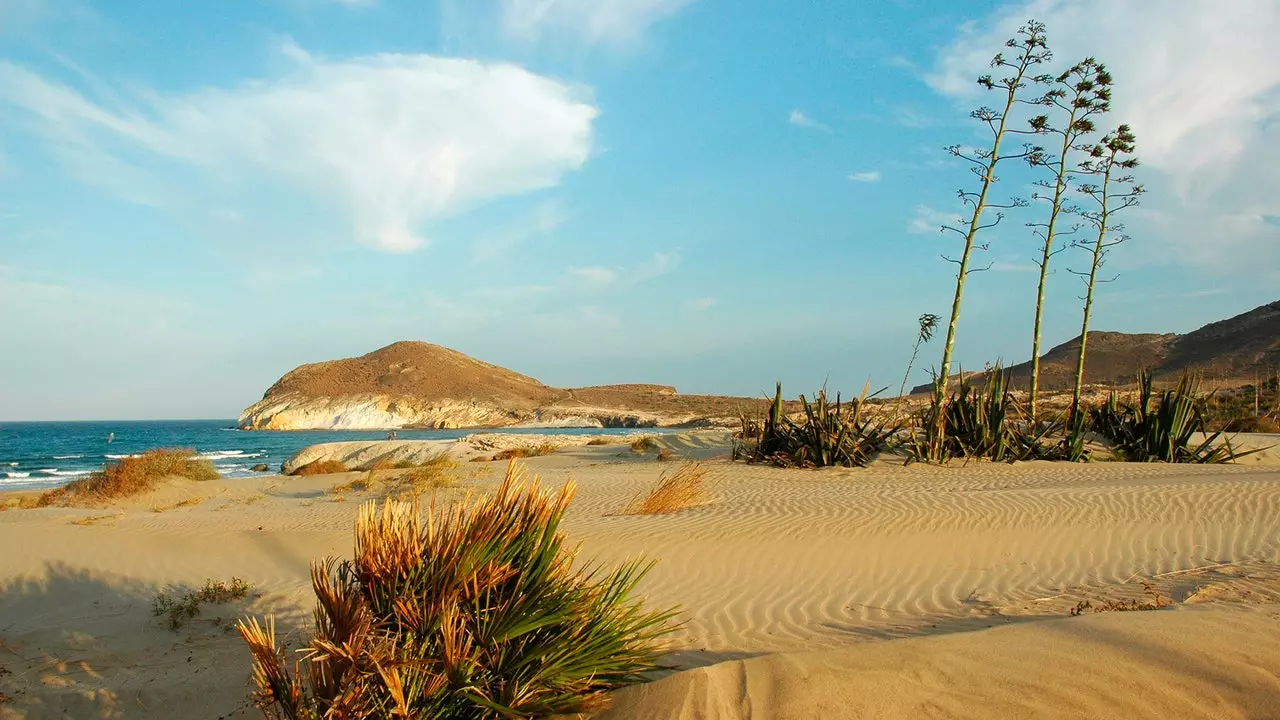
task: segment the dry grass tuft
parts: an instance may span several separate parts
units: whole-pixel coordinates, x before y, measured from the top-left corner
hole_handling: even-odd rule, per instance
[[[380,717],[499,719],[544,717],[578,712],[597,706],[609,690],[640,681],[658,665],[672,612],[650,612],[631,596],[649,565],[632,561],[611,572],[577,560],[558,529],[574,491],[572,484],[550,493],[513,462],[494,494],[444,506],[429,505],[425,522],[418,502],[364,503],[356,523],[355,558],[340,563],[331,558],[312,564],[312,585],[317,598],[315,634],[292,662],[277,643],[274,618],[243,620],[237,627],[251,649],[256,702],[267,716],[285,720],[324,718],[335,720]]]
[[[71,521],[71,524],[82,526],[89,526],[105,520],[113,520],[124,514],[122,513],[113,513],[104,515],[90,516],[76,519]]]
[[[660,462],[666,462],[674,459],[674,454],[669,448],[661,448],[658,453],[655,459]]]
[[[230,584],[209,579],[201,589],[194,591],[187,591],[179,596],[170,596],[159,592],[153,599],[152,616],[157,617],[164,617],[167,625],[170,629],[176,631],[187,621],[199,615],[202,604],[226,604],[246,597],[250,589],[249,585],[239,578],[233,577]]]
[[[397,469],[399,464],[387,458],[381,458],[360,469],[370,472],[374,472]]]
[[[311,476],[329,474],[335,474],[349,472],[349,470],[342,462],[334,460],[318,460],[306,464],[294,470],[290,475],[297,476]]]
[[[490,459],[494,461],[518,459],[542,456],[553,454],[559,450],[559,446],[549,443],[544,443],[534,446],[524,446],[503,450],[493,455]]]
[[[155,506],[152,508],[155,513],[162,513],[171,510],[194,506],[201,503],[204,499],[203,497],[195,496],[167,506]]]
[[[651,450],[659,448],[656,438],[652,436],[645,436],[635,439],[630,444],[631,451],[637,454],[643,454]]]
[[[650,515],[665,514],[702,504],[708,497],[704,482],[707,470],[698,463],[686,463],[671,473],[664,472],[655,487],[642,497],[638,496],[619,514],[630,515]]]
[[[590,440],[585,444],[588,446],[602,446],[609,445],[613,444],[613,440],[609,438],[599,437]]]
[[[181,477],[197,481],[217,480],[221,477],[212,463],[195,457],[195,451],[188,449],[154,449],[136,457],[124,458],[117,462],[109,462],[103,470],[74,481],[65,486],[43,493],[35,503],[37,507],[60,505],[91,505],[133,496],[152,490],[160,480],[170,477]]]
[[[354,479],[349,482],[335,485],[328,489],[326,493],[332,495],[353,492],[363,492],[369,489],[373,483],[371,476],[362,477]]]
[[[1174,604],[1171,600],[1161,595],[1150,583],[1143,581],[1144,593],[1146,600],[1132,599],[1126,601],[1108,600],[1101,600],[1097,606],[1088,600],[1081,601],[1069,612],[1072,617],[1083,615],[1090,609],[1093,613],[1134,611],[1146,611],[1157,610]]]

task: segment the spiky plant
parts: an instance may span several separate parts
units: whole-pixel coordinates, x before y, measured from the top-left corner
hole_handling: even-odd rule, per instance
[[[1009,374],[998,364],[987,372],[981,389],[963,375],[959,387],[942,406],[934,402],[919,414],[918,424],[910,454],[913,460],[944,462],[952,458],[983,459],[999,462],[1059,458],[1061,450],[1045,440],[1058,428],[1050,423],[1030,423],[1009,389]],[[939,427],[946,429],[940,437],[932,434]],[[936,415],[945,412],[945,421],[940,423]]]
[[[782,390],[778,382],[774,400],[758,431],[758,437],[744,440],[741,448],[750,449],[749,460],[787,467],[865,466],[878,454],[892,449],[893,437],[901,427],[882,420],[872,420],[865,415],[867,391],[864,387],[863,396],[843,404],[838,394],[834,402],[828,399],[825,390],[820,390],[811,402],[804,396],[799,397],[805,418],[799,422],[791,420],[783,411]],[[744,422],[744,433],[750,428]]]
[[[1024,144],[1022,152],[1008,153],[1003,148],[1006,135],[1032,133],[1036,131],[1019,131],[1007,126],[1017,104],[1026,102],[1025,93],[1034,68],[1051,60],[1043,24],[1032,20],[1018,30],[1018,36],[1007,41],[1006,46],[1016,54],[1011,59],[998,52],[990,65],[1008,74],[998,79],[986,74],[978,79],[978,84],[988,91],[997,92],[1003,104],[1002,109],[979,107],[970,116],[982,123],[992,132],[990,147],[970,151],[958,145],[947,148],[952,155],[969,163],[972,171],[979,179],[978,190],[959,190],[959,197],[969,211],[968,219],[957,226],[943,225],[941,230],[953,232],[963,240],[959,258],[945,258],[957,266],[956,284],[939,373],[935,380],[934,401],[941,408],[947,398],[952,356],[967,276],[976,271],[970,266],[974,250],[986,249],[986,245],[978,242],[980,233],[997,225],[1003,216],[1000,210],[1027,205],[1026,198],[1014,197],[1000,205],[991,199],[991,189],[998,180],[997,167],[1001,161],[1027,158],[1043,152],[1042,148]],[[989,208],[997,211],[994,220],[984,221],[984,214]],[[937,412],[935,422],[945,422],[946,412]],[[935,437],[945,436],[945,430],[940,427],[932,431]],[[940,452],[942,444],[934,443],[929,446]]]
[[[1132,462],[1151,462],[1217,464],[1227,463],[1257,451],[1238,452],[1233,449],[1228,438],[1219,433],[1208,434],[1202,442],[1193,442],[1197,434],[1206,433],[1206,422],[1201,405],[1200,379],[1192,375],[1183,375],[1174,389],[1155,393],[1153,374],[1146,368],[1139,373],[1139,396],[1136,404],[1123,404],[1114,390],[1106,403],[1090,412],[1092,429],[1112,444],[1117,459]]]
[[[267,718],[321,720],[401,718],[476,720],[542,717],[594,707],[606,691],[640,680],[643,673],[659,668],[660,638],[669,631],[673,613],[647,611],[631,594],[651,565],[632,561],[611,572],[594,565],[575,567],[575,551],[565,548],[559,525],[575,492],[572,483],[551,494],[513,462],[493,496],[445,507],[429,506],[425,525],[417,501],[363,504],[356,526],[354,559],[339,563],[332,558],[312,564],[312,583],[317,599],[315,635],[291,669],[276,641],[273,619],[241,621],[238,628],[251,649],[257,702]]]

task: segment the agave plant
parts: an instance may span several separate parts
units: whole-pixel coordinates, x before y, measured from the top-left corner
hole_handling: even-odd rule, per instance
[[[866,466],[877,454],[891,449],[892,440],[901,427],[865,417],[866,389],[861,397],[842,404],[838,393],[834,402],[828,399],[825,390],[818,391],[811,403],[804,395],[799,398],[805,418],[800,422],[792,421],[783,411],[782,388],[778,382],[774,399],[762,423],[753,428],[744,422],[743,431],[759,429],[753,444],[743,443],[743,449],[750,448],[749,460],[790,467]]]
[[[1114,391],[1106,403],[1090,411],[1092,429],[1112,443],[1117,459],[1132,462],[1154,462],[1216,464],[1226,463],[1257,451],[1237,452],[1231,446],[1229,439],[1219,433],[1213,433],[1198,443],[1194,442],[1196,434],[1206,433],[1206,422],[1201,405],[1200,378],[1187,374],[1182,376],[1174,389],[1162,391],[1157,399],[1152,372],[1144,368],[1138,375],[1139,395],[1137,404],[1122,404]]]
[[[312,565],[312,583],[317,599],[315,635],[291,670],[276,642],[273,620],[245,619],[238,628],[252,651],[257,703],[268,718],[295,720],[354,720],[358,718],[407,718],[477,720],[541,717],[590,709],[607,690],[638,681],[643,673],[659,668],[660,638],[671,629],[672,612],[646,611],[630,594],[651,565],[632,561],[609,573],[594,565],[575,570],[574,553],[564,548],[559,526],[574,491],[571,483],[554,494],[544,491],[513,462],[494,496],[445,508],[430,507],[424,527],[418,502],[369,502],[361,508],[355,531],[355,557],[339,563],[331,558]]]
[[[921,412],[917,420],[920,431],[914,435],[910,452],[912,460],[931,460],[944,462],[952,458],[983,459],[999,462],[1040,459],[1058,459],[1063,456],[1061,448],[1047,442],[1047,438],[1059,429],[1054,423],[1028,423],[1023,408],[1016,402],[1008,387],[1009,375],[998,364],[985,373],[984,387],[980,389],[962,374],[959,387],[942,406],[935,400]],[[939,422],[939,414],[943,415],[943,422]]]

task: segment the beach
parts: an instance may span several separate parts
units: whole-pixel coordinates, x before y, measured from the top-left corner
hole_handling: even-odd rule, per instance
[[[648,718],[973,717],[1269,717],[1280,701],[1280,455],[1273,449],[1223,467],[1111,463],[973,463],[940,468],[885,460],[864,469],[785,470],[730,461],[727,432],[689,432],[659,438],[675,459],[660,463],[621,444],[573,447],[522,461],[551,488],[572,480],[578,491],[563,528],[581,556],[610,564],[641,555],[657,563],[638,589],[651,606],[681,608],[668,659],[679,671],[617,693],[598,719]],[[174,481],[143,497],[100,508],[10,509],[0,517],[0,693],[0,718],[259,718],[250,698],[249,654],[232,625],[243,614],[276,615],[277,631],[296,640],[311,629],[310,562],[323,556],[350,557],[356,509],[378,493],[333,490],[361,473],[304,477],[267,476],[202,482]],[[252,586],[245,600],[210,606],[174,632],[151,617],[152,598],[162,592],[235,577]],[[664,515],[621,515],[631,501],[684,462],[699,462],[706,471],[707,497],[697,505]],[[468,461],[480,452],[464,452],[451,472],[456,484],[435,494],[442,504],[496,487],[507,463]],[[1152,612],[1093,612],[1101,606],[1130,601],[1162,605]],[[1261,446],[1276,440],[1261,436],[1239,442]]]

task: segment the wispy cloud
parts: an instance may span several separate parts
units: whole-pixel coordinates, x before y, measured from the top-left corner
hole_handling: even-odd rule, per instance
[[[712,297],[704,297],[689,301],[689,307],[696,311],[704,311],[709,309],[717,303],[717,299]]]
[[[0,101],[28,111],[22,131],[41,136],[59,160],[83,181],[100,184],[133,201],[170,205],[174,186],[192,186],[172,179],[204,178],[212,188],[232,186],[228,179],[257,183],[271,182],[312,199],[321,208],[337,207],[347,218],[357,241],[388,251],[408,251],[424,244],[423,223],[473,207],[487,200],[555,185],[565,173],[580,168],[590,156],[595,109],[579,90],[512,65],[424,55],[386,54],[341,60],[316,59],[290,42],[281,51],[295,66],[281,77],[174,95],[148,91],[131,95],[137,100],[127,105],[97,100],[12,63],[0,61]]]
[[[473,259],[478,262],[489,262],[509,253],[519,246],[536,238],[549,236],[568,219],[568,213],[557,200],[546,200],[537,204],[529,215],[524,217],[495,233],[483,236],[474,244]]]
[[[612,285],[618,278],[618,271],[611,268],[599,266],[589,266],[587,267],[571,267],[567,270],[571,275],[575,276],[595,285]]]
[[[825,124],[815,120],[799,109],[793,109],[790,114],[788,122],[793,126],[816,129],[826,132],[831,132],[831,128]]]
[[[873,171],[857,172],[849,175],[848,179],[855,182],[864,183],[873,183],[878,182],[881,178],[881,173],[878,169]]]
[[[969,104],[981,93],[973,79],[984,72],[991,57],[1029,16],[1046,23],[1054,55],[1065,61],[1092,55],[1104,60],[1118,80],[1109,124],[1130,123],[1137,135],[1142,178],[1152,191],[1144,202],[1143,234],[1165,245],[1165,252],[1148,253],[1153,257],[1173,257],[1201,266],[1272,271],[1280,266],[1280,229],[1260,221],[1267,215],[1280,214],[1280,196],[1273,191],[1280,183],[1280,44],[1280,5],[1271,2],[1205,3],[1198,0],[1166,0],[1155,15],[1146,0],[1034,0],[1006,4],[988,17],[961,30],[957,38],[941,52],[928,81],[937,91]]]
[[[509,36],[535,41],[544,36],[569,33],[589,44],[631,44],[653,25],[675,14],[696,0],[500,0],[500,23]],[[479,7],[486,7],[489,3],[479,3]]]
[[[676,252],[656,252],[648,260],[632,268],[597,266],[573,266],[568,269],[569,274],[595,286],[630,285],[638,284],[672,272],[681,262],[681,255]]]
[[[926,205],[921,204],[916,206],[913,211],[913,215],[909,220],[907,226],[907,232],[917,234],[930,234],[939,232],[943,224],[956,225],[959,221],[957,214],[940,211],[934,209]]]

